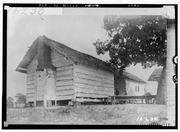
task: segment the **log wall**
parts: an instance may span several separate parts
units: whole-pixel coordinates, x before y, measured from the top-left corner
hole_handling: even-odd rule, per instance
[[[30,64],[27,69],[27,79],[26,83],[27,85],[27,89],[26,94],[27,102],[31,102],[35,100],[36,92],[36,71],[38,63],[37,59],[34,59]]]
[[[112,73],[95,68],[94,68],[87,66],[79,64],[75,65],[74,66],[74,76],[75,96],[78,97],[96,98],[102,98],[107,97],[113,95],[114,95],[114,77],[113,73]]]
[[[69,99],[71,100],[74,96],[74,86],[73,69],[73,62],[69,60],[68,60],[60,54],[54,50],[52,48],[51,53],[51,60],[54,67],[56,67],[56,100],[69,100]]]

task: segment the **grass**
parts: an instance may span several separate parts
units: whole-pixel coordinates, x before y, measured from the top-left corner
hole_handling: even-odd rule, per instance
[[[156,121],[156,122],[160,123],[166,120],[166,112],[164,111],[166,106],[162,105],[146,104],[124,104],[122,105],[82,105],[75,107],[64,106],[53,108],[48,108],[46,109],[42,107],[36,108],[13,109],[11,109],[7,110],[7,122],[10,124],[83,124],[108,124],[108,125],[112,124],[114,125],[119,124],[123,125],[130,124],[128,125],[135,124],[149,124],[155,121],[147,121],[146,119],[150,119],[156,117],[158,117],[158,121]],[[139,118],[143,118],[143,120],[138,120],[136,119],[141,119]]]

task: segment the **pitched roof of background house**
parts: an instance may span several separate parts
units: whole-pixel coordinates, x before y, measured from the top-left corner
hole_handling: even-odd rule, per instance
[[[138,77],[130,73],[126,72],[124,72],[123,75],[125,78],[138,82],[142,83],[146,84],[144,83],[147,83]]]
[[[36,56],[37,52],[37,46],[40,42],[42,45],[42,43],[55,50],[62,55],[68,59],[72,61],[87,65],[101,69],[109,71],[114,73],[116,74],[118,73],[111,69],[111,68],[107,63],[101,60],[89,55],[75,50],[65,45],[50,39],[45,36],[40,36],[35,40],[25,55],[23,59],[19,65],[18,66],[16,70],[17,71],[21,72],[26,73],[26,70],[28,66],[35,56]],[[146,83],[146,82],[136,76],[126,72],[124,72],[123,76],[126,78],[142,83]]]
[[[157,68],[157,70],[156,68],[150,76],[148,80],[149,81],[159,81],[159,80],[161,76],[162,70],[164,68]]]

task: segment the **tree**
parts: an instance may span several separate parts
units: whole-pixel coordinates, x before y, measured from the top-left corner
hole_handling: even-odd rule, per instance
[[[94,43],[93,44],[96,48],[97,55],[98,54],[104,54],[105,52],[109,52],[110,59],[106,62],[115,70],[122,74],[125,68],[131,65],[136,65],[137,63],[141,63],[144,69],[145,68],[151,67],[155,65],[156,65],[165,67],[166,61],[166,44],[167,38],[166,31],[167,31],[166,27],[167,23],[165,19],[161,16],[119,16],[113,15],[115,16],[105,16],[103,22],[104,20],[104,28],[106,31],[107,37],[108,39],[104,41],[99,40],[99,39]],[[159,94],[159,95],[156,99],[159,104],[164,104],[163,100],[165,99],[165,94],[163,95]],[[160,88],[159,92],[160,92],[165,89],[161,88]],[[162,100],[159,103],[158,100]]]
[[[13,101],[14,103],[14,99],[13,98],[9,96],[7,100],[7,108],[13,108],[14,104]]]
[[[17,104],[20,104],[18,105],[22,104],[26,104],[26,96],[20,93],[17,93],[15,96]]]

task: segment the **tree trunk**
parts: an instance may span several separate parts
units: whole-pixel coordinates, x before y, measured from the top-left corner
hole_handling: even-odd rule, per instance
[[[166,103],[166,98],[167,90],[165,84],[165,76],[166,66],[166,62],[165,65],[164,64],[160,79],[158,83],[158,86],[156,98],[156,104],[166,104],[167,102]]]

